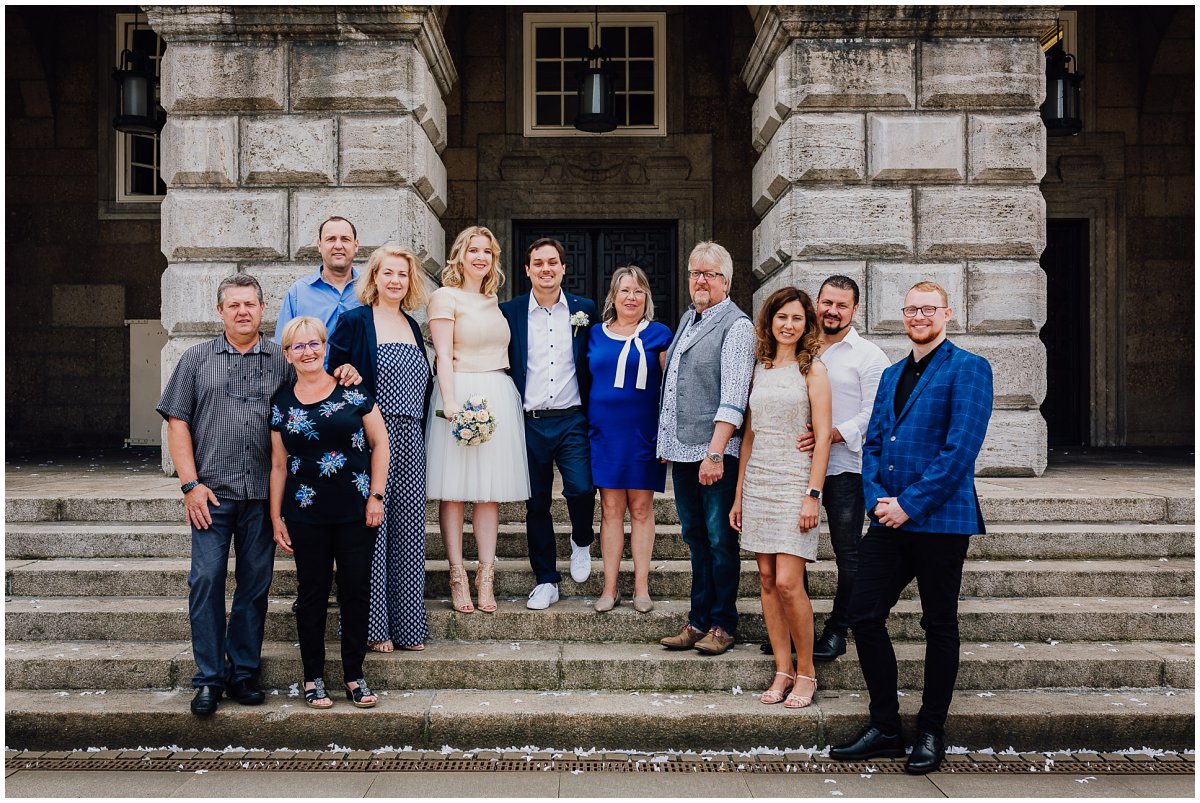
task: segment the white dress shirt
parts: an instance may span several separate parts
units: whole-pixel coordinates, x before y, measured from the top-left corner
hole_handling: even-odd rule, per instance
[[[882,373],[890,364],[884,352],[877,346],[863,339],[852,326],[842,340],[829,346],[819,357],[827,368],[832,394],[832,411],[833,425],[840,433],[845,442],[832,444],[826,475],[845,473],[861,473],[862,446]]]
[[[566,295],[560,290],[559,300],[549,308],[539,306],[534,294],[530,292],[528,314],[526,380],[524,398],[524,410],[562,409],[581,405],[581,397],[574,362],[572,329]]]

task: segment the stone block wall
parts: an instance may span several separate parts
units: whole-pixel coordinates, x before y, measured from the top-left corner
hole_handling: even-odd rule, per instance
[[[347,217],[357,228],[360,264],[380,245],[391,240],[411,249],[432,274],[444,264],[445,236],[439,217],[446,210],[446,169],[439,155],[445,146],[446,116],[442,97],[453,77],[433,7],[398,7],[381,11],[321,9],[301,19],[289,12],[241,14],[237,7],[198,10],[151,6],[150,23],[168,43],[162,69],[162,102],[169,119],[162,138],[163,178],[169,189],[162,206],[161,250],[170,264],[162,276],[162,318],[171,338],[161,357],[164,382],[186,346],[221,331],[215,308],[215,288],[224,276],[243,271],[259,278],[267,298],[264,331],[273,332],[283,294],[294,281],[320,264],[316,244],[319,224],[332,214]]]
[[[107,180],[114,148],[108,137],[109,98],[96,90],[110,79],[96,56],[101,36],[111,54],[113,9],[76,8],[67,14],[57,7],[6,8],[7,50],[5,261],[5,445],[11,458],[27,450],[120,446],[130,434],[129,335],[125,319],[156,319],[159,315],[159,278],[166,264],[159,250],[159,227],[154,206],[114,215],[110,210],[115,184]]]
[[[1045,350],[1036,335],[1045,319],[1045,277],[1037,261],[1045,245],[1045,203],[1037,186],[1045,170],[1045,133],[1038,110],[1045,91],[1044,60],[1036,38],[1045,12],[1023,9],[992,17],[994,10],[944,9],[915,37],[906,10],[867,26],[857,17],[839,27],[817,9],[774,6],[759,14],[756,47],[743,75],[756,95],[752,140],[761,153],[753,173],[752,203],[761,220],[754,232],[754,271],[762,282],[754,297],[755,307],[780,285],[797,284],[814,296],[824,277],[838,272],[857,278],[863,293],[856,327],[896,359],[909,351],[899,311],[907,288],[921,279],[934,279],[947,288],[954,315],[947,328],[957,343],[990,359],[995,373],[995,414],[976,470],[985,475],[1040,475],[1046,466],[1046,429],[1038,408],[1045,394]]]

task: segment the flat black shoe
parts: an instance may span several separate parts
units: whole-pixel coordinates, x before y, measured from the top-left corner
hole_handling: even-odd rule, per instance
[[[886,757],[897,758],[906,755],[901,734],[889,735],[885,734],[872,724],[864,729],[855,740],[849,743],[831,748],[829,752],[830,758],[843,761],[858,761]]]
[[[836,632],[826,631],[813,647],[813,660],[819,662],[829,662],[846,653],[847,647],[847,640],[845,635]]]
[[[916,741],[904,767],[906,773],[914,775],[922,775],[939,770],[945,752],[943,738],[933,733],[925,731],[919,731]]]
[[[218,686],[201,686],[197,690],[191,702],[191,712],[198,716],[210,716],[216,711],[222,694],[222,689]]]
[[[260,690],[252,679],[246,679],[228,684],[225,692],[227,697],[243,705],[258,705],[263,703],[265,699],[264,691]]]

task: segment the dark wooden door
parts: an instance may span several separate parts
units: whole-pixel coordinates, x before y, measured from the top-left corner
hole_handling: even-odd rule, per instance
[[[1048,425],[1048,443],[1051,448],[1077,447],[1090,444],[1090,325],[1089,292],[1090,284],[1089,221],[1085,219],[1052,219],[1047,221],[1047,246],[1040,260],[1047,277],[1047,319],[1041,330],[1040,336],[1047,349],[1047,395],[1040,409]]]
[[[524,269],[526,250],[529,244],[542,237],[552,237],[563,243],[567,268],[563,286],[567,292],[594,300],[601,311],[613,271],[622,265],[635,264],[645,271],[650,281],[655,308],[655,318],[673,329],[678,318],[676,299],[678,274],[676,244],[677,230],[675,221],[525,221],[513,220],[513,250],[509,263],[509,276],[514,279],[514,295],[529,292],[530,285]]]

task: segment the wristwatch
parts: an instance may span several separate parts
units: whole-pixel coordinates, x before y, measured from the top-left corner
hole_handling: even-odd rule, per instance
[[[384,498],[383,494],[379,493],[371,493],[370,496],[382,502]]]
[[[812,488],[808,488],[807,495],[814,498],[819,502],[822,498],[822,491]]]
[[[180,491],[185,495],[200,484],[198,480],[193,480],[182,485]]]
[[[716,452],[710,452],[705,455],[705,458],[715,463],[723,463],[723,454]]]

